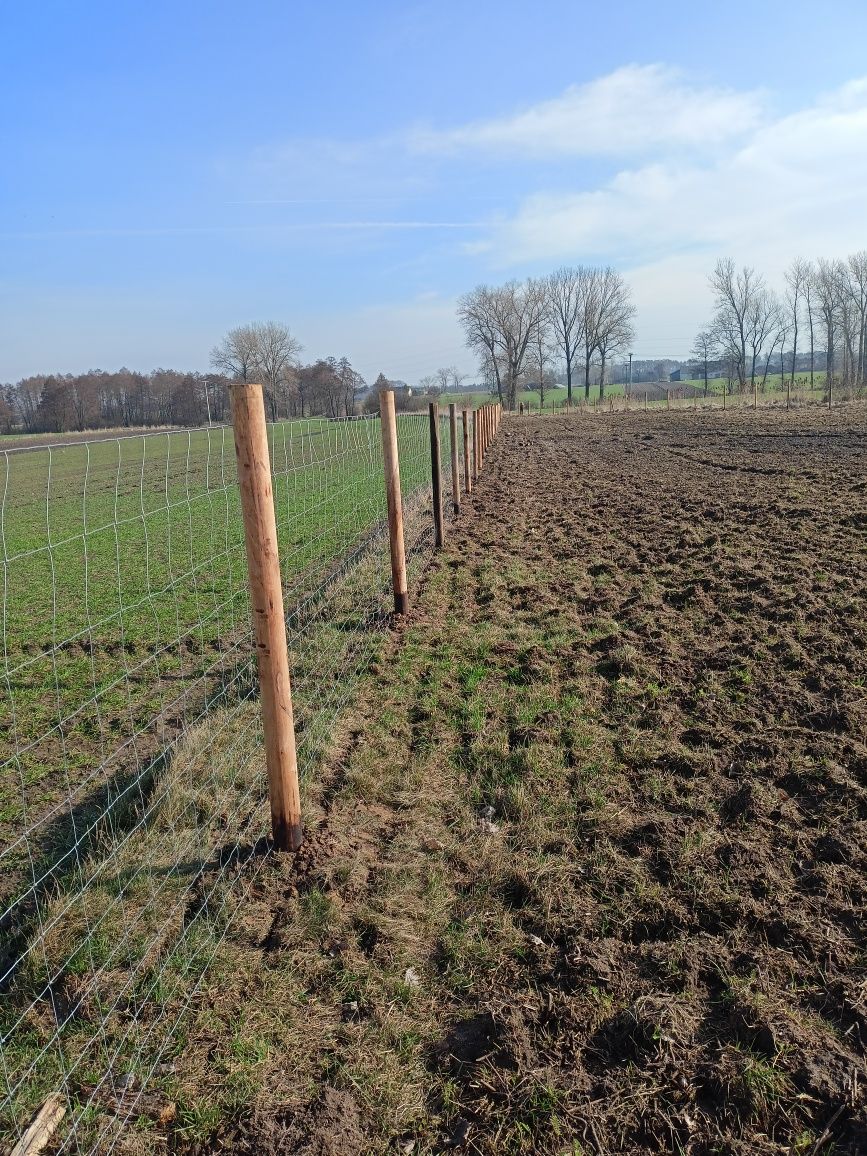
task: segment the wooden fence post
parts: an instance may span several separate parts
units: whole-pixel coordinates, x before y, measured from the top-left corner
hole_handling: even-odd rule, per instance
[[[457,411],[455,403],[449,403],[449,417],[452,485],[453,495],[453,511],[456,516],[460,513],[460,491],[458,449]]]
[[[472,409],[472,420],[473,438],[472,442],[473,460],[473,481],[478,480],[480,468],[480,448],[479,409]]]
[[[753,391],[754,395],[753,402],[753,408],[757,410],[758,402],[758,384],[754,380],[753,387]]]
[[[408,592],[405,555],[395,403],[393,390],[381,390],[379,395],[385,483],[387,503],[392,580],[395,613],[405,615],[408,611]]]
[[[444,527],[442,497],[441,458],[439,416],[439,403],[430,401],[429,408],[433,511],[435,532],[434,537],[434,545],[438,548],[442,547],[444,542]]]
[[[303,838],[287,642],[268,442],[262,385],[240,382],[231,388],[232,419],[245,538],[254,636],[258,666],[273,840],[279,851],[298,850]]]
[[[470,456],[469,435],[469,414],[467,408],[462,408],[463,451],[464,477],[464,486],[466,495],[472,493],[472,477]]]

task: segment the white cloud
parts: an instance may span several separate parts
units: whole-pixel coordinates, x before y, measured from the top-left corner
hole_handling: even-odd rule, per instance
[[[511,116],[474,122],[451,130],[417,129],[408,138],[411,148],[420,153],[453,153],[470,150],[525,156],[621,155],[675,147],[704,149],[748,133],[761,122],[763,101],[760,94],[692,84],[683,79],[677,70],[659,64],[646,66],[628,65],[589,83],[569,87],[561,96],[534,105]]]
[[[867,245],[864,206],[867,172],[867,79],[851,82],[807,108],[755,127],[746,140],[717,149],[712,158],[662,157],[643,167],[624,169],[598,188],[572,192],[536,192],[526,197],[512,217],[493,224],[488,238],[467,247],[501,269],[543,261],[606,260],[635,271],[638,306],[660,320],[659,308],[686,311],[691,320],[678,328],[702,322],[698,313],[710,307],[705,278],[716,257],[725,254],[756,266],[772,280],[779,280],[786,265],[797,255],[841,255]]]

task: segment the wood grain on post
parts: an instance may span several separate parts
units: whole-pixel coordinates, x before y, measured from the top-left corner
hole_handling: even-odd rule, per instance
[[[53,1135],[66,1113],[66,1106],[60,1094],[52,1094],[44,1103],[17,1144],[11,1150],[8,1156],[40,1156],[51,1141]]]
[[[441,458],[439,418],[439,404],[435,402],[430,402],[429,407],[433,512],[435,532],[434,539],[434,545],[438,548],[443,546],[444,540],[444,526],[442,498]]]
[[[263,392],[261,384],[237,383],[231,389],[233,427],[245,537],[254,636],[258,665],[273,839],[278,851],[297,850],[303,839],[286,631]]]
[[[408,611],[408,593],[405,554],[395,403],[393,390],[382,390],[379,394],[379,399],[389,534],[392,580],[395,614],[405,615]]]
[[[458,448],[457,412],[456,403],[449,403],[449,417],[452,485],[453,497],[453,513],[458,516],[460,510],[460,490]]]
[[[469,413],[467,409],[463,408],[462,413],[463,449],[464,479],[465,494],[470,494],[472,491],[472,473],[470,456],[469,433]]]

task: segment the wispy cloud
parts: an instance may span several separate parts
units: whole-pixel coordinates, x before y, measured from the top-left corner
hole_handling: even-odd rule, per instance
[[[385,220],[368,220],[327,221],[283,224],[190,226],[169,227],[91,228],[0,232],[0,240],[33,240],[63,238],[104,238],[230,235],[259,235],[274,236],[311,233],[354,231],[478,230],[485,222],[475,221]]]
[[[626,66],[588,83],[570,87],[561,95],[504,117],[477,121],[449,129],[418,128],[409,135],[410,149],[421,154],[450,154],[472,150],[520,157],[549,157],[591,155],[618,156],[656,151],[661,147],[707,148],[742,135],[756,128],[762,120],[764,100],[761,94],[700,85],[685,80],[679,70],[658,64]]]

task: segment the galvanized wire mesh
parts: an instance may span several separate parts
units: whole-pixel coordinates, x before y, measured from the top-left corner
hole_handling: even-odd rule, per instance
[[[149,1116],[149,1088],[183,1042],[183,1017],[209,964],[271,853],[241,517],[231,429],[212,428],[2,452],[0,459],[0,556],[2,560],[2,657],[0,735],[0,1140],[15,1143],[46,1096],[60,1094],[68,1110],[56,1137],[55,1151],[109,1151],[118,1145],[129,1121]],[[335,722],[380,643],[392,607],[380,423],[373,418],[338,422],[312,419],[270,426],[272,468],[302,775],[314,774]],[[397,418],[408,564],[416,573],[432,546],[430,430],[427,413]],[[441,426],[443,497],[447,518],[451,507],[448,413]]]

